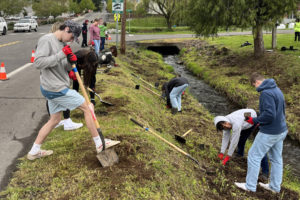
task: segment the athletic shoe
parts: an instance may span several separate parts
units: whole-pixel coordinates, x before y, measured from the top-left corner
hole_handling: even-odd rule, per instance
[[[82,127],[84,125],[81,123],[76,123],[71,120],[71,118],[69,118],[65,120],[64,125],[64,130],[75,130]]]
[[[57,128],[64,125],[65,120],[62,120],[54,127]]]
[[[261,182],[259,182],[259,185],[263,188],[267,190],[272,191],[274,193],[280,193],[276,191],[271,188],[270,189],[269,183],[267,184],[265,184]]]
[[[245,191],[251,191],[246,188],[246,183],[241,183],[235,182],[235,185],[239,188]]]
[[[105,139],[105,149],[107,149],[120,143],[120,141],[117,141],[109,139]],[[98,153],[102,152],[103,148],[103,147],[102,143],[98,148],[96,148],[97,153]]]
[[[32,155],[28,153],[27,155],[27,159],[32,160],[36,160],[34,159],[45,157],[53,154],[53,151],[51,150],[43,150],[41,149],[36,155]]]

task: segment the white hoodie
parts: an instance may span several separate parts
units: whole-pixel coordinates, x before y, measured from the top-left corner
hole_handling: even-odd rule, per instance
[[[249,128],[253,125],[245,121],[244,113],[249,112],[251,113],[251,117],[257,117],[257,116],[256,112],[252,109],[240,109],[228,115],[224,116],[216,116],[214,119],[215,126],[218,122],[223,121],[229,122],[232,126],[232,136],[230,134],[230,130],[223,130],[223,136],[222,140],[221,153],[223,153],[224,154],[228,146],[229,141],[230,139],[230,144],[228,152],[229,157],[230,155],[231,157],[239,141],[240,134],[242,130],[250,129]],[[230,135],[231,136],[231,140],[230,137]]]

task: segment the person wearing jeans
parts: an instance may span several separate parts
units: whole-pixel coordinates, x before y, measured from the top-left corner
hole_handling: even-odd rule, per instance
[[[222,145],[220,152],[218,155],[224,166],[230,160],[237,146],[238,148],[236,155],[241,158],[244,154],[244,149],[246,141],[250,135],[253,131],[254,127],[253,125],[245,121],[245,114],[254,117],[258,116],[254,109],[240,109],[229,114],[225,116],[216,116],[214,119],[214,123],[218,131],[223,131]],[[268,158],[267,154],[262,161],[261,163],[263,179],[267,179],[269,172]],[[228,146],[230,141],[228,152],[225,158],[224,157],[225,152]]]
[[[259,172],[259,165],[264,155],[268,153],[271,162],[270,183],[267,184],[259,183],[261,187],[272,192],[279,193],[281,188],[283,169],[282,152],[283,146],[283,142],[288,132],[285,115],[285,103],[284,96],[280,89],[278,88],[274,79],[266,79],[261,75],[257,73],[253,73],[251,76],[251,84],[255,86],[257,91],[260,92],[259,104],[260,116],[256,117],[247,117],[246,121],[251,124],[255,125],[259,125],[260,129],[248,153],[248,166],[246,179],[246,183],[241,183],[235,182],[236,186],[244,190],[249,191],[256,192],[257,181]]]
[[[181,112],[181,98],[182,94],[188,86],[188,80],[182,77],[177,77],[170,80],[170,81],[164,84],[163,85],[162,89],[163,93],[164,94],[162,95],[167,97],[167,105],[168,107],[172,107],[172,114],[176,114],[177,112]]]
[[[90,42],[88,43],[92,43],[91,41],[93,41],[95,46],[95,51],[98,56],[99,56],[100,42],[100,30],[98,26],[99,24],[99,19],[95,19],[93,23],[90,27],[89,30],[90,34]]]

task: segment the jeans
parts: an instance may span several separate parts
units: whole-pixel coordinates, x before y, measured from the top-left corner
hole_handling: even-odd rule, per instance
[[[245,144],[248,138],[252,132],[254,128],[254,126],[251,127],[251,128],[244,130],[242,130],[240,136],[238,144],[237,153],[240,156],[244,156],[244,152]],[[261,163],[262,173],[268,177],[269,175],[269,167],[268,158],[267,154],[266,154],[261,161]]]
[[[99,56],[100,42],[100,40],[93,40],[95,44],[95,53]]]
[[[104,48],[105,42],[105,37],[101,37],[101,41],[100,50],[101,52]]]
[[[258,179],[260,163],[265,154],[268,152],[271,164],[270,183],[269,187],[277,192],[280,192],[282,180],[283,169],[282,152],[283,146],[283,142],[288,132],[288,129],[284,132],[276,135],[266,134],[259,132],[258,133],[251,148],[250,149],[248,155],[248,165],[246,181],[246,188],[251,191],[256,192],[257,179]]]
[[[188,84],[186,84],[176,87],[173,88],[170,94],[170,99],[172,107],[173,108],[177,108],[179,112],[180,110],[181,112],[181,96],[184,91],[188,86]]]

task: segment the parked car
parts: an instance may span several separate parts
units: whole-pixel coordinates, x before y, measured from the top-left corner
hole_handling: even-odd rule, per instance
[[[0,33],[2,33],[2,35],[6,35],[8,29],[7,24],[4,18],[2,17],[0,17]]]
[[[26,31],[30,32],[31,30],[35,30],[37,33],[38,27],[38,25],[36,20],[34,19],[21,19],[16,23],[14,25],[14,32],[22,31]]]

